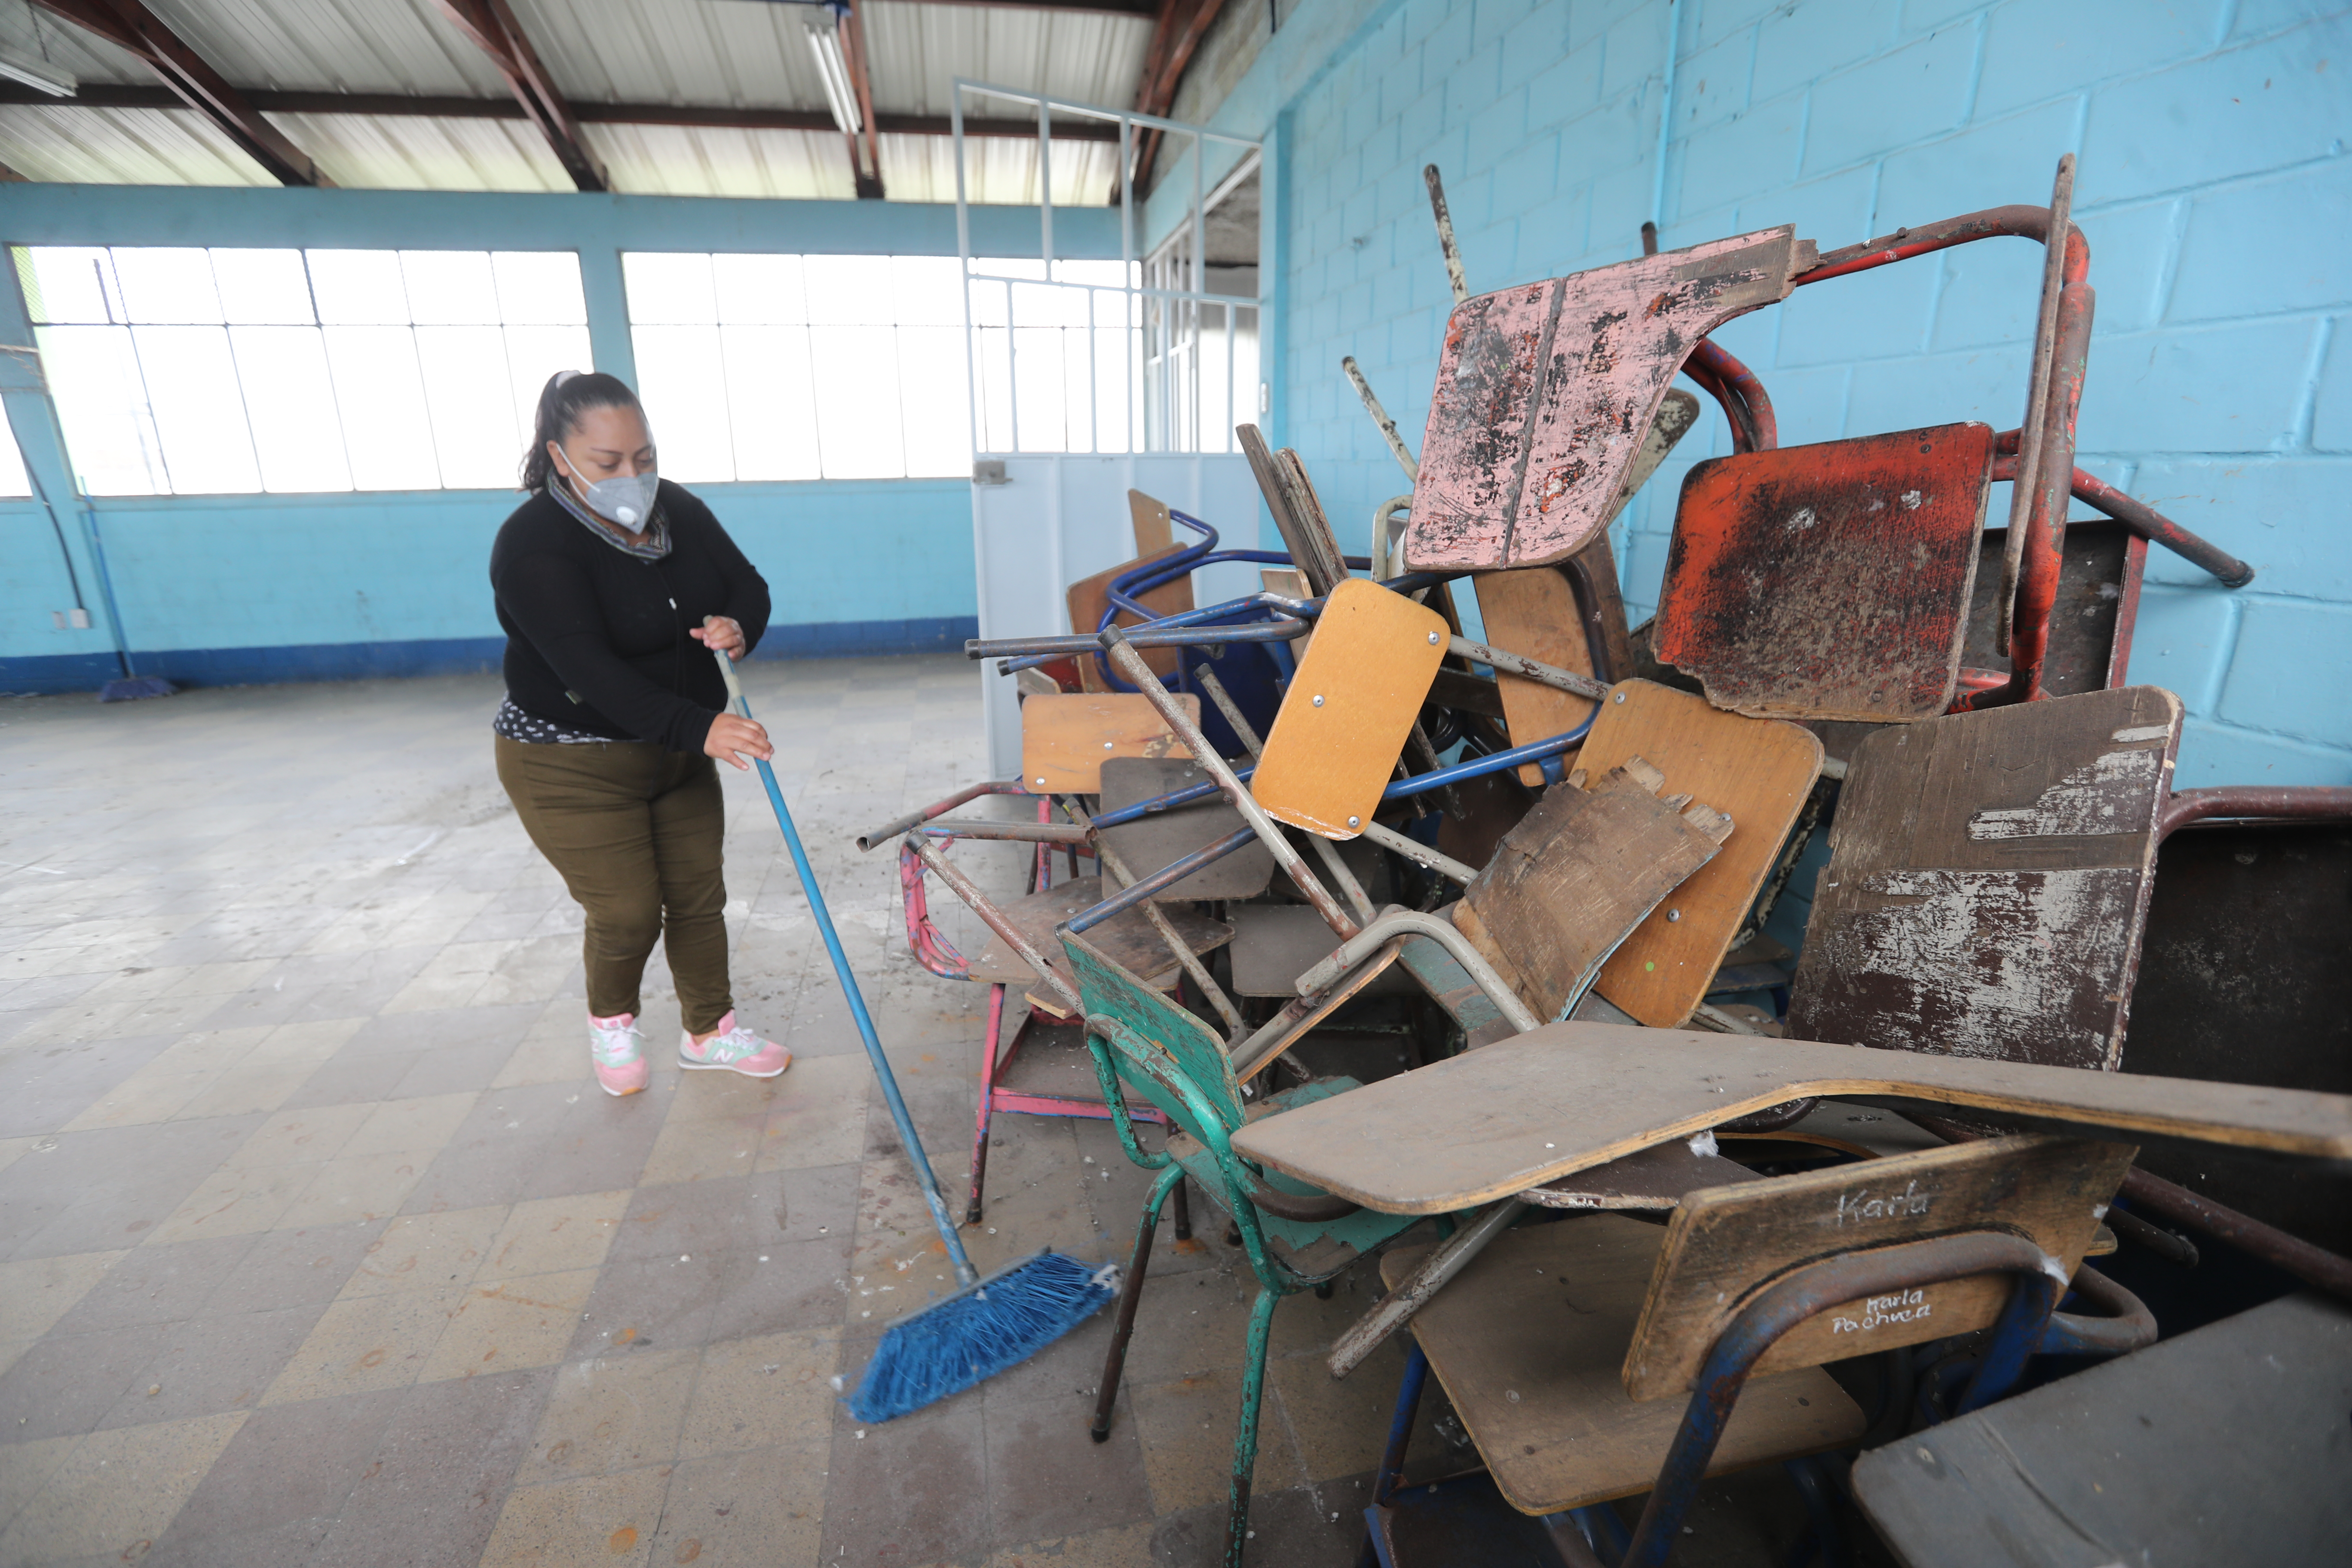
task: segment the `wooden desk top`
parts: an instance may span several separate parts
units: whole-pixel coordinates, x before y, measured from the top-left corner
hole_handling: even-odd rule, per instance
[[[1559,1023],[1254,1124],[1233,1137],[1236,1152],[1372,1208],[1401,1214],[1444,1214],[1486,1204],[1801,1096],[1891,1096],[2062,1121],[2078,1126],[2167,1135],[2315,1156],[2352,1158],[2352,1097],[1814,1043],[1581,1023]]]

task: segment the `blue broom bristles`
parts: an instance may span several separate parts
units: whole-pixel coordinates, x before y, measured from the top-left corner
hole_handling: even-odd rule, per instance
[[[1108,1303],[1118,1293],[1119,1268],[1115,1265],[1097,1266],[1044,1250],[896,1322],[886,1331],[847,1405],[856,1419],[878,1425],[971,1387],[1037,1352]]]

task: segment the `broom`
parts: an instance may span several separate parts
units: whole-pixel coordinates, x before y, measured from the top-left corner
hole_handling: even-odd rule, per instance
[[[875,1028],[770,763],[754,761],[848,1005],[961,1288],[956,1293],[916,1310],[887,1328],[848,1405],[858,1420],[879,1424],[961,1391],[1030,1357],[1107,1304],[1118,1291],[1117,1265],[1098,1268],[1045,1250],[982,1279],[965,1252]],[[723,651],[714,649],[734,712],[748,721],[751,716],[732,662]]]

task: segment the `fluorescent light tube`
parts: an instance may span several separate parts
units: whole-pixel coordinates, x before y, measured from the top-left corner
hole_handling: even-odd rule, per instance
[[[45,60],[26,55],[15,49],[0,46],[0,75],[54,96],[68,99],[77,93],[78,80],[74,75]]]
[[[828,10],[805,18],[807,37],[821,77],[833,117],[842,132],[855,137],[860,131],[861,122],[846,65],[841,50],[835,20]]]

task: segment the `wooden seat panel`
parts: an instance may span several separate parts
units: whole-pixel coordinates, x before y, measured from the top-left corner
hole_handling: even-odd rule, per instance
[[[1421,1310],[1412,1328],[1506,1499],[1525,1513],[1545,1513],[1644,1492],[1654,1482],[1684,1412],[1676,1402],[1636,1403],[1626,1391],[1620,1373],[1665,1232],[1662,1228],[1610,1213],[1507,1231]],[[1868,1426],[1864,1413],[1825,1372],[1810,1368],[1750,1379],[1735,1408],[1707,1472],[1711,1475],[1853,1444]],[[1405,1245],[1382,1255],[1382,1282],[1392,1289],[1411,1275],[1430,1248]]]

